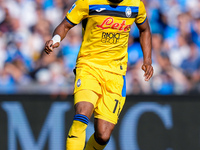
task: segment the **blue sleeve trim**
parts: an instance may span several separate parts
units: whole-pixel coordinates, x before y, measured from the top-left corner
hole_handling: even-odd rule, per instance
[[[147,16],[146,18],[143,22],[138,24],[136,22],[137,25],[141,25],[145,23],[147,19]]]
[[[78,24],[75,24],[72,22],[66,17],[65,18],[67,21],[68,22],[72,25],[74,26]]]

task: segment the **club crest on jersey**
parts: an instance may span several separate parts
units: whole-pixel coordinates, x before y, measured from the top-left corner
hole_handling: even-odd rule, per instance
[[[127,7],[125,11],[126,16],[129,18],[131,17],[132,13],[131,8],[129,7]]]
[[[80,87],[81,83],[81,79],[78,79],[77,83],[77,87]]]

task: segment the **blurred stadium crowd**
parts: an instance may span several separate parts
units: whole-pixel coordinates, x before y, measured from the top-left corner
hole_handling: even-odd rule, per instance
[[[5,93],[9,94],[16,93],[32,93],[36,94],[59,93],[72,94],[74,77],[73,72],[73,68],[75,67],[76,59],[82,40],[81,30],[81,25],[78,25],[69,32],[66,38],[62,41],[61,46],[50,55],[43,54],[43,49],[45,41],[51,38],[54,28],[60,23],[75,0],[0,0],[0,93]],[[147,84],[144,80],[141,68],[142,62],[142,51],[139,42],[139,33],[137,27],[133,24],[130,36],[128,51],[129,55],[128,70],[126,77],[127,81],[127,94],[162,94],[162,95],[200,93],[200,0],[143,0],[147,11],[152,33],[153,58],[154,74],[153,78]]]

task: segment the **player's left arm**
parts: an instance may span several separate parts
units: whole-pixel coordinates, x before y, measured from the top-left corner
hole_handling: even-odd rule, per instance
[[[141,67],[144,72],[145,81],[147,81],[151,78],[153,74],[152,59],[151,53],[152,51],[152,40],[151,33],[148,21],[148,19],[147,19],[141,24],[137,24],[138,30],[139,28],[140,36],[140,43],[142,48],[143,54],[143,63],[142,67]]]

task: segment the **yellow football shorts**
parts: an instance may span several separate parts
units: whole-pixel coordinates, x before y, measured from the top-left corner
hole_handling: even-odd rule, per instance
[[[86,101],[92,103],[94,106],[94,117],[97,118],[105,120],[114,124],[116,124],[118,120],[119,115],[122,109],[125,102],[126,92],[126,85],[125,76],[124,76],[110,72],[97,68],[85,65],[78,68],[76,68],[76,73],[74,91],[74,104],[75,104],[82,101]]]

